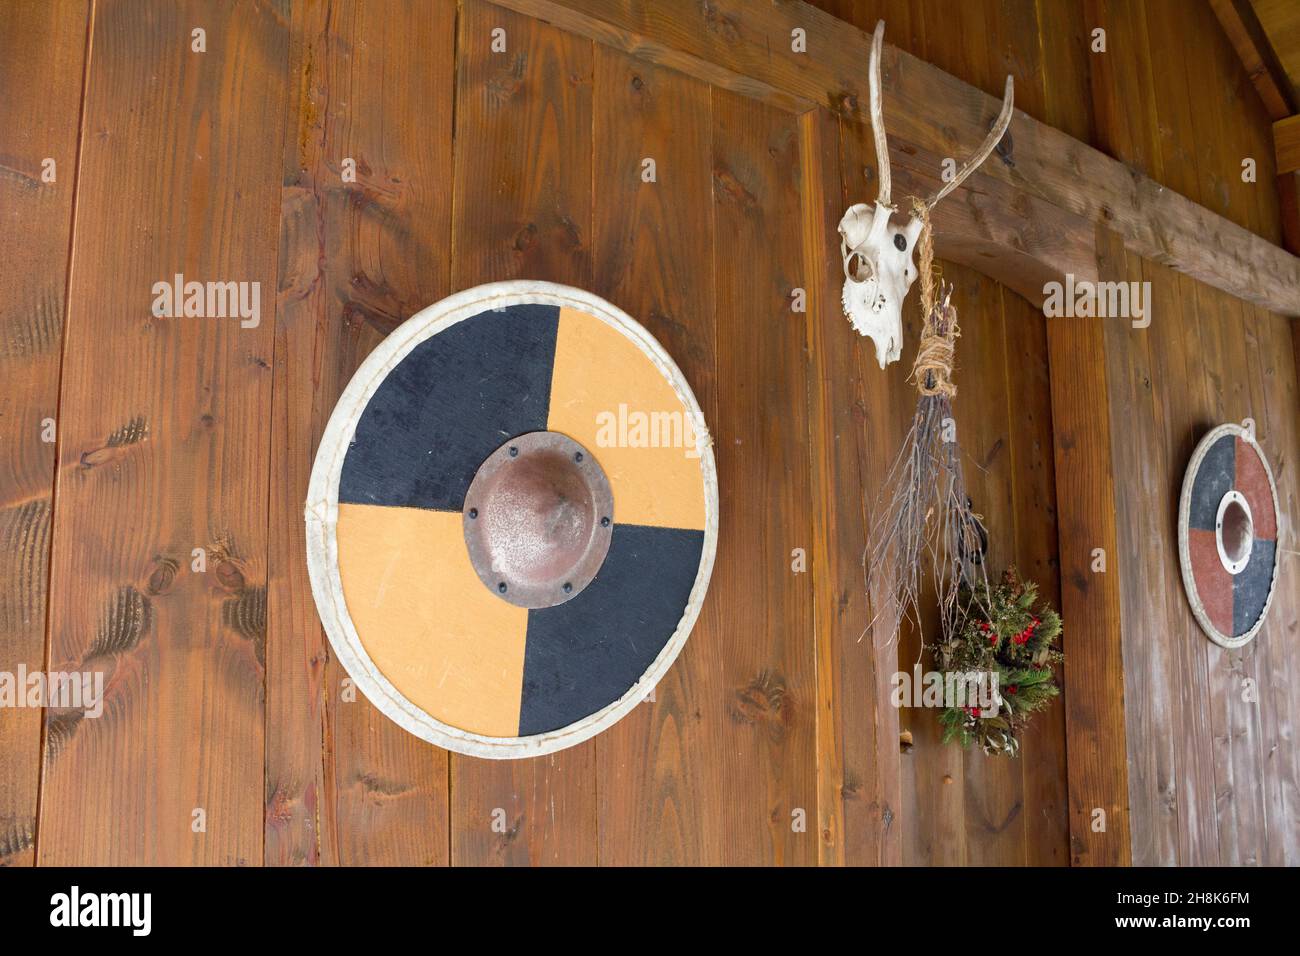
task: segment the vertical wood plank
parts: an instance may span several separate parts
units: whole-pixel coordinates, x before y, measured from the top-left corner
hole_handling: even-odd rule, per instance
[[[1159,527],[1164,545],[1157,552],[1165,563],[1166,615],[1162,627],[1172,636],[1159,678],[1168,689],[1168,707],[1153,711],[1150,732],[1174,739],[1174,775],[1170,789],[1156,791],[1157,810],[1172,807],[1177,820],[1178,857],[1161,863],[1185,865],[1204,865],[1218,863],[1215,785],[1210,720],[1204,692],[1208,685],[1202,635],[1192,616],[1183,591],[1177,555],[1177,523],[1181,481],[1196,443],[1211,424],[1200,386],[1199,331],[1191,288],[1165,267],[1143,261],[1144,277],[1151,282],[1151,325],[1148,329],[1158,442],[1163,440],[1166,465],[1162,492],[1156,500],[1164,506]]]
[[[793,550],[812,547],[808,438],[808,363],[804,317],[791,311],[791,291],[805,282],[798,224],[801,212],[798,126],[794,118],[758,102],[714,90],[713,183],[717,296],[718,389],[730,399],[720,403],[715,439],[719,471],[721,530],[713,587],[719,591],[720,613],[735,641],[724,671],[736,744],[718,770],[744,791],[720,822],[726,863],[815,864],[818,855],[815,717],[816,693],[811,578],[792,571]],[[755,845],[756,834],[764,834],[758,858],[741,850]],[[807,825],[803,832],[793,825],[800,810]]]
[[[882,768],[897,768],[898,784],[886,778],[881,820],[884,827],[882,858],[886,863],[962,865],[965,858],[964,772],[961,749],[942,745],[940,727],[932,709],[892,706],[893,674],[902,670],[910,675],[921,656],[921,636],[910,621],[899,622],[875,609],[884,605],[883,592],[874,592],[867,619],[871,626],[860,637],[877,660],[873,716]],[[916,387],[907,381],[911,364],[905,359],[879,370],[870,341],[853,335],[856,373],[862,389],[861,423],[868,452],[861,463],[862,496],[868,527],[874,510],[884,504],[881,496],[889,468],[904,438],[916,408]],[[840,123],[842,207],[873,199],[877,189],[876,159],[870,129],[844,120]],[[905,341],[915,342],[919,333],[919,290],[915,284],[902,309]],[[905,753],[890,753],[889,736],[906,731],[913,743]],[[866,781],[850,780],[853,793],[862,789]]]
[[[1164,441],[1158,440],[1149,329],[1135,329],[1127,316],[1099,320],[1105,327],[1106,367],[1116,426],[1112,434],[1115,474],[1128,476],[1114,489],[1119,551],[1131,569],[1122,579],[1123,620],[1128,638],[1125,645],[1125,712],[1127,739],[1134,741],[1128,761],[1128,803],[1132,817],[1132,861],[1139,865],[1173,865],[1178,857],[1178,785],[1175,736],[1159,725],[1171,708],[1169,681],[1173,636],[1165,625],[1168,560],[1151,541],[1170,541],[1169,516],[1165,507],[1152,507],[1152,502],[1167,502],[1167,466]],[[1141,260],[1115,247],[1113,275],[1131,281],[1142,282]],[[1178,316],[1148,302],[1154,321],[1178,321]]]
[[[1039,584],[1040,599],[1060,608],[1059,540],[1058,536],[1051,417],[1051,396],[1045,319],[1042,312],[1005,288],[1001,289],[1005,342],[1005,399],[1008,411],[1012,499],[1014,504],[1014,554],[1021,573]],[[1025,855],[1029,865],[1068,865],[1069,857],[1065,702],[1061,698],[1036,715],[1022,736],[1020,759],[1023,775]],[[1063,675],[1058,667],[1058,684]]]
[[[87,45],[88,5],[77,0],[54,3],[24,2],[10,5],[0,37],[0,89],[5,90],[5,119],[0,128],[0,209],[4,210],[4,230],[0,240],[0,346],[0,472],[0,671],[16,677],[21,667],[31,674],[44,668],[47,617],[49,556],[61,353],[74,198],[77,179],[81,103]],[[0,707],[0,866],[34,864],[41,754],[41,710],[28,707]]]
[[[1010,419],[1007,398],[1004,321],[1001,290],[995,283],[975,271],[944,263],[943,277],[954,286],[953,298],[961,328],[953,380],[958,392],[952,404],[968,494],[989,532],[989,548],[984,568],[995,585],[1005,566],[1015,562],[1016,530]],[[1026,858],[1025,841],[1023,759],[987,756],[977,746],[963,751],[967,865],[1023,865]]]
[[[1261,716],[1266,818],[1268,832],[1266,865],[1300,866],[1300,828],[1294,824],[1300,817],[1300,774],[1296,744],[1297,723],[1300,719],[1300,688],[1296,687],[1300,666],[1300,564],[1295,557],[1300,553],[1300,435],[1300,389],[1298,382],[1295,322],[1243,303],[1248,325],[1255,333],[1247,339],[1252,387],[1261,393],[1263,414],[1257,422],[1257,436],[1273,469],[1280,511],[1278,551],[1282,555],[1269,620],[1254,641],[1262,643],[1267,660],[1256,668]]]
[[[599,45],[595,47],[593,164],[595,202],[592,250],[595,290],[641,322],[664,346],[686,375],[710,426],[717,421],[711,173],[711,99],[708,85]],[[648,700],[596,739],[599,799],[599,860],[606,865],[709,865],[723,860],[723,849],[715,823],[728,813],[736,796],[715,769],[722,758],[731,722],[725,707],[725,687],[720,678],[728,640],[717,611],[717,588],[711,591],[684,651]],[[643,182],[643,159],[655,160],[655,182]]]
[[[1267,856],[1267,835],[1264,804],[1266,773],[1262,758],[1258,703],[1246,700],[1244,679],[1255,679],[1259,664],[1267,662],[1267,647],[1257,639],[1244,647],[1228,650],[1206,639],[1200,643],[1205,653],[1209,680],[1205,695],[1211,712],[1220,862],[1225,865],[1259,865]],[[1253,404],[1244,337],[1246,326],[1240,302],[1200,283],[1195,285],[1195,305],[1201,333],[1201,364],[1206,403],[1215,422],[1241,422],[1249,416],[1258,423],[1265,410]]]
[[[271,553],[268,589],[266,860],[267,864],[444,864],[448,863],[447,755],[391,723],[360,694],[345,695],[346,670],[333,658],[316,614],[305,562],[303,504],[317,445],[336,399],[361,361],[398,323],[449,293],[450,262],[442,252],[450,236],[455,2],[411,2],[387,10],[348,1],[331,5],[297,4],[293,8],[291,74],[294,85],[285,133],[279,301],[276,330],[271,443]]]
[[[46,766],[39,849],[42,864],[255,864],[262,858],[262,814],[268,450],[280,159],[288,46],[286,8],[275,4],[126,3],[107,0],[95,6],[67,322],[52,565],[51,668],[103,672],[106,701],[97,720],[57,711],[46,712]],[[154,315],[155,285],[180,274],[188,281],[257,283],[260,316],[172,318]],[[191,30],[206,30],[206,52],[192,52]],[[206,551],[206,572],[191,571],[194,548]]]
[[[881,832],[876,860],[857,860],[849,853],[845,862],[898,865],[907,859],[923,811],[913,798],[918,747],[901,753],[901,732],[917,733],[916,712],[893,706],[893,675],[901,669],[910,672],[916,655],[916,636],[906,624],[902,633],[892,614],[875,611],[884,604],[884,582],[868,582],[865,563],[866,537],[890,463],[911,420],[916,405],[903,362],[879,370],[871,341],[858,335],[843,315],[840,295],[843,279],[842,263],[836,262],[831,272],[831,287],[826,294],[831,326],[843,344],[831,352],[848,352],[852,357],[843,373],[850,382],[826,382],[822,390],[835,390],[837,414],[851,410],[850,424],[837,425],[860,433],[857,464],[843,461],[843,451],[837,453],[841,494],[859,497],[864,513],[860,543],[852,533],[840,532],[839,548],[856,549],[855,583],[869,599],[856,635],[847,633],[853,617],[846,615],[845,634],[853,643],[842,650],[845,738],[844,787],[846,839],[857,839],[854,833],[859,826],[878,826]],[[843,119],[839,124],[839,177],[842,191],[833,224],[849,205],[873,199],[876,186],[876,159],[870,130]],[[867,721],[873,728],[876,782],[867,777],[869,754],[855,752],[854,724]],[[914,290],[903,308],[905,328],[914,336],[920,294]],[[854,699],[859,693],[871,702],[859,716]],[[873,785],[879,809],[870,805]],[[836,444],[850,440],[841,432]]]
[[[808,285],[808,347],[812,364],[810,403],[810,442],[813,450],[814,544],[812,552],[817,646],[817,721],[820,863],[864,865],[898,862],[900,845],[893,827],[894,809],[900,802],[898,713],[884,691],[896,667],[893,645],[877,647],[863,579],[862,559],[867,539],[868,458],[868,417],[861,361],[867,345],[852,329],[841,310],[842,267],[836,255],[836,226],[846,204],[842,179],[839,123],[819,109],[800,117],[805,269]]]
[[[452,288],[461,289],[483,282],[516,278],[538,278],[586,287],[592,284],[592,43],[539,22],[474,0],[462,4],[459,27],[452,235]],[[493,762],[451,755],[452,859],[453,864],[518,863],[588,864],[597,862],[597,779],[594,741],[555,754],[525,761]],[[493,29],[505,30],[506,52],[491,51]],[[503,834],[492,830],[493,812],[504,809],[508,826]]]
[[[1064,131],[1084,143],[1094,143],[1094,103],[1090,91],[1093,67],[1090,51],[1090,33],[1096,22],[1088,16],[1088,2],[1063,4],[1052,0],[1036,0],[1039,28],[1040,64],[1044,93],[1041,120]]]
[[[1167,577],[1170,567],[1176,568],[1177,556],[1163,553],[1166,547],[1175,548],[1167,508],[1152,507],[1153,502],[1167,502],[1169,467],[1156,409],[1150,329],[1134,328],[1129,317],[1100,320],[1105,322],[1107,373],[1118,426],[1113,433],[1115,473],[1127,477],[1116,489],[1118,546],[1133,570],[1123,577],[1121,590],[1123,619],[1128,637],[1124,647],[1124,696],[1127,739],[1134,742],[1129,756],[1129,797],[1132,820],[1132,862],[1138,866],[1177,860],[1178,830],[1177,739],[1160,722],[1174,707],[1168,676],[1177,642],[1183,639],[1166,625],[1173,583]],[[1114,274],[1135,283],[1144,281],[1142,260],[1119,249],[1111,251],[1115,262]],[[1159,304],[1147,304],[1152,321],[1178,322],[1180,318]]]
[[[1047,322],[1051,382],[1057,506],[1061,546],[1062,615],[1069,629],[1065,637],[1066,722],[1071,744],[1069,768],[1071,863],[1087,865],[1125,865],[1130,859],[1127,769],[1123,703],[1122,622],[1119,563],[1108,379],[1105,363],[1097,360],[1106,347],[1103,327],[1091,319],[1059,319]],[[1104,279],[1116,273],[1115,253],[1122,248],[1117,237],[1106,229],[1098,229],[1099,273]],[[1101,548],[1107,560],[1105,573],[1093,572],[1094,551]],[[1093,831],[1094,809],[1105,810],[1105,832]]]

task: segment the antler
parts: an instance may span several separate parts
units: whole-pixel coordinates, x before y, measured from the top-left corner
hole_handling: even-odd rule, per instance
[[[874,138],[878,169],[879,189],[877,204],[891,206],[891,177],[886,132],[883,116],[882,94],[880,79],[880,63],[885,25],[885,21],[881,18],[875,28],[870,55],[869,91],[870,117]]]
[[[945,184],[931,199],[927,200],[927,205],[931,208],[960,185],[975,169],[983,163],[1004,135],[1009,125],[1014,109],[1014,92],[1012,75],[1007,75],[1004,97],[1001,111],[993,127],[981,146],[971,158],[961,166],[953,180]],[[874,110],[875,106],[873,86],[873,127],[875,122]],[[882,135],[877,134],[878,150]],[[880,36],[882,23],[877,29],[877,36]],[[886,166],[885,181],[888,184],[888,174]],[[875,53],[873,47],[873,63]]]

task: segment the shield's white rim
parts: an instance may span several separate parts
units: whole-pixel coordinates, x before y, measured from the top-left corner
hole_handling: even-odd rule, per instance
[[[544,281],[515,280],[486,284],[459,292],[418,312],[396,329],[365,359],[341,395],[322,436],[311,475],[305,513],[308,567],[313,594],[327,637],[342,664],[364,694],[388,717],[415,736],[454,752],[495,759],[537,757],[571,747],[607,729],[633,709],[661,679],[681,651],[697,619],[712,572],[718,535],[718,491],[715,461],[706,430],[697,429],[705,488],[706,519],[700,565],[688,602],[675,632],[637,683],[615,702],[573,724],[544,734],[509,738],[487,737],[440,722],[402,695],[383,675],[366,652],[346,608],[339,574],[337,545],[338,487],[342,462],[361,413],[384,378],[415,346],[459,322],[489,309],[537,303],[573,308],[605,321],[635,343],[668,379],[682,403],[700,424],[706,420],[688,383],[669,355],[647,330],[616,306],[587,291]]]
[[[1196,620],[1203,631],[1213,642],[1227,649],[1239,648],[1250,642],[1263,627],[1272,603],[1276,588],[1280,550],[1275,544],[1274,565],[1265,604],[1251,629],[1237,637],[1222,634],[1210,620],[1199,595],[1191,567],[1189,533],[1190,505],[1195,475],[1209,449],[1219,438],[1230,434],[1241,438],[1255,451],[1263,465],[1268,479],[1273,504],[1276,542],[1280,542],[1282,535],[1282,515],[1279,506],[1274,478],[1267,457],[1258,443],[1247,429],[1236,423],[1227,423],[1214,427],[1199,442],[1185,471],[1180,498],[1178,526],[1178,543],[1180,567],[1186,595]]]

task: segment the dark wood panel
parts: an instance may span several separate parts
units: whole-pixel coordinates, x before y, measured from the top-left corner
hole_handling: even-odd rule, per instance
[[[871,595],[864,563],[867,530],[892,458],[910,422],[916,401],[902,361],[880,371],[871,341],[855,332],[842,311],[843,266],[835,250],[822,326],[823,357],[817,380],[835,416],[850,416],[836,421],[836,467],[846,471],[835,475],[838,495],[860,499],[864,526],[856,532],[854,523],[843,515],[836,515],[836,544],[854,564],[852,583],[868,598],[855,634],[853,614],[844,614],[841,650],[844,741],[844,817],[847,863],[901,864],[907,857],[909,838],[921,813],[910,796],[916,762],[899,748],[902,730],[917,730],[907,711],[892,706],[893,675],[901,669],[911,671],[916,648],[900,639],[896,620],[875,610],[883,601],[883,587]],[[842,193],[832,221],[833,228],[848,205],[873,199],[876,187],[876,160],[870,130],[846,120],[839,121],[839,177]],[[864,840],[867,853],[871,845],[867,833],[857,834],[859,828],[879,828],[876,859],[855,859],[855,841]],[[914,334],[920,293],[914,291],[903,308],[905,326]],[[853,728],[868,723],[874,728],[869,750]],[[876,778],[871,777],[873,753]],[[856,448],[857,462],[848,456]],[[845,610],[854,609],[850,598]]]
[[[710,88],[701,82],[599,45],[594,49],[593,193],[595,197],[592,252],[595,290],[638,320],[663,344],[685,374],[710,425],[718,420],[715,359],[711,152],[712,121]],[[724,852],[713,822],[728,813],[734,799],[716,768],[723,756],[729,718],[723,705],[727,692],[719,677],[728,646],[713,589],[682,655],[646,701],[596,740],[599,806],[599,858],[602,864],[697,865],[721,862]],[[645,159],[654,160],[654,182],[643,180]]]
[[[268,450],[279,178],[288,49],[287,10],[274,4],[96,3],[68,307],[51,580],[53,600],[49,662],[55,669],[105,673],[105,711],[97,720],[47,711],[45,778],[39,849],[41,863],[115,864],[258,863],[262,856],[262,809]],[[260,315],[198,318],[156,316],[154,285],[180,273],[189,281],[251,283],[260,291]],[[191,30],[206,30],[206,52],[191,51]],[[206,552],[206,572],[191,571],[195,548]]]
[[[0,457],[0,672],[16,676],[21,666],[31,674],[44,668],[47,616],[49,555],[58,411],[59,376],[74,195],[77,179],[80,115],[87,37],[88,5],[77,0],[54,3],[26,2],[10,5],[0,37],[0,89],[5,90],[5,121],[0,127],[0,206],[5,212],[5,229],[0,239],[0,365],[0,445],[5,451]],[[42,733],[40,709],[7,707],[0,711],[0,866],[34,863]]]
[[[1062,588],[1061,611],[1069,629],[1063,643],[1065,653],[1066,715],[1070,746],[1068,769],[1072,864],[1121,865],[1130,861],[1130,834],[1123,699],[1122,630],[1119,553],[1116,524],[1111,421],[1100,411],[1111,408],[1105,361],[1097,361],[1106,348],[1102,325],[1091,320],[1059,319],[1047,323],[1049,351]],[[1102,228],[1098,230],[1099,275],[1124,275],[1118,256],[1123,252],[1117,237]],[[1095,549],[1101,549],[1107,561],[1105,572],[1094,571]],[[1105,831],[1094,830],[1095,810],[1105,811]]]
[[[732,643],[723,674],[727,688],[725,705],[732,721],[732,744],[718,770],[737,794],[729,811],[719,822],[725,862],[815,864],[818,855],[815,714],[816,695],[811,576],[792,571],[792,551],[812,547],[812,507],[807,440],[808,365],[805,316],[791,312],[792,290],[805,284],[799,221],[801,216],[799,138],[795,119],[762,103],[717,90],[713,99],[713,161],[717,311],[717,369],[720,404],[714,435],[719,470],[721,529],[713,586]],[[794,827],[801,812],[805,830]]]
[[[942,276],[954,286],[953,298],[962,327],[953,382],[959,390],[953,406],[968,492],[990,533],[989,567],[994,576],[1014,556],[1014,528],[1011,477],[1001,298],[998,287],[974,270],[942,263]],[[947,747],[962,758],[960,819],[963,832],[961,864],[1014,865],[1025,861],[1021,762],[991,758],[976,750],[963,752]],[[1002,89],[1007,69],[1014,66],[998,54],[998,24],[990,22],[992,9],[986,4],[963,4],[949,9],[925,8],[926,58],[992,92]],[[934,722],[936,714],[923,710],[921,719]],[[1028,91],[1031,106],[1035,99],[1033,86]]]
[[[809,400],[814,499],[823,504],[813,512],[814,544],[811,554],[814,583],[818,694],[817,715],[820,863],[868,865],[899,861],[899,845],[892,822],[900,802],[898,714],[888,697],[889,678],[896,669],[892,632],[873,633],[862,564],[867,538],[868,473],[872,466],[864,375],[869,347],[844,318],[840,300],[843,272],[836,250],[836,227],[846,205],[841,172],[842,155],[839,122],[822,109],[800,117],[805,271],[808,277],[808,348],[814,372]],[[888,419],[888,403],[876,409]]]
[[[1013,527],[1003,529],[1002,534],[1014,533],[1014,561],[1022,575],[1037,582],[1041,599],[1060,609],[1060,587],[1055,479],[1051,416],[1051,394],[1045,320],[1041,312],[1005,288],[1001,290],[1004,338],[1004,370],[1009,432],[1010,479],[1014,514]],[[1064,700],[1059,699],[1046,710],[1035,715],[1022,737],[1019,759],[1023,776],[1025,862],[1031,865],[1068,865],[1068,834],[1067,749]],[[1058,667],[1058,683],[1063,675]]]
[[[897,784],[887,777],[882,785],[883,859],[891,863],[961,865],[965,858],[964,774],[961,750],[942,745],[940,727],[932,710],[892,706],[892,675],[900,670],[910,674],[919,660],[922,664],[921,636],[909,622],[895,622],[889,614],[875,611],[883,604],[883,594],[872,594],[876,601],[868,606],[867,622],[872,626],[860,637],[863,644],[870,642],[876,660],[874,718],[882,767],[898,771]],[[868,520],[883,503],[880,497],[888,471],[908,429],[916,407],[916,387],[908,381],[910,362],[906,358],[879,370],[870,341],[853,334],[854,368],[862,389],[861,421],[868,451],[861,467],[861,493]],[[841,179],[844,192],[843,205],[873,200],[876,190],[876,160],[869,128],[841,120]],[[917,341],[920,319],[919,290],[914,286],[903,308],[904,336],[909,343]],[[909,733],[912,744],[906,753],[885,755],[890,735]],[[855,777],[850,793],[862,790],[870,782]],[[837,321],[848,323],[841,313]]]
[[[451,245],[453,289],[463,289],[483,282],[516,278],[544,279],[588,288],[592,283],[592,198],[593,50],[590,41],[482,2],[463,3],[459,22],[454,189]],[[452,860],[454,864],[519,863],[589,864],[597,861],[597,808],[596,745],[590,741],[553,755],[521,761],[493,762],[451,755]],[[492,52],[493,29],[505,30],[505,52]],[[504,810],[505,833],[493,830],[493,814]]]
[[[1010,423],[1007,391],[1004,323],[1001,288],[977,273],[945,264],[944,277],[954,285],[953,299],[961,326],[954,381],[958,389],[953,408],[968,493],[989,532],[989,550],[984,565],[994,584],[1002,569],[1016,560],[1016,530]],[[964,813],[966,825],[966,861],[968,865],[1023,865],[1026,859],[1023,758],[990,757],[974,747],[964,752]]]
[[[316,446],[337,397],[362,359],[399,323],[449,293],[450,263],[444,252],[450,236],[455,2],[408,2],[395,10],[354,3],[293,6],[291,75],[294,85],[285,134],[279,302],[276,331],[271,444],[270,578],[268,584],[266,855],[267,864],[446,864],[448,860],[447,754],[400,729],[345,683],[348,674],[332,656],[319,623],[307,578],[302,511]]]

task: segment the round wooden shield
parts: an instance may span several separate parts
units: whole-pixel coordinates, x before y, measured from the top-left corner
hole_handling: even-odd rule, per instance
[[[1183,482],[1179,516],[1179,542],[1181,570],[1188,598],[1199,625],[1212,640],[1227,648],[1239,647],[1252,640],[1262,626],[1272,601],[1277,569],[1278,502],[1271,469],[1249,430],[1235,424],[1223,424],[1211,430],[1196,447]]]
[[[411,733],[453,751],[491,758],[531,757],[573,746],[613,724],[644,699],[679,654],[698,615],[712,570],[717,538],[717,472],[700,408],[681,372],[656,340],[627,314],[588,292],[549,283],[517,281],[485,285],[459,293],[418,313],[393,332],[364,362],[337,403],[316,455],[306,508],[307,552],[314,597],[332,647],[356,684],[379,709]]]

